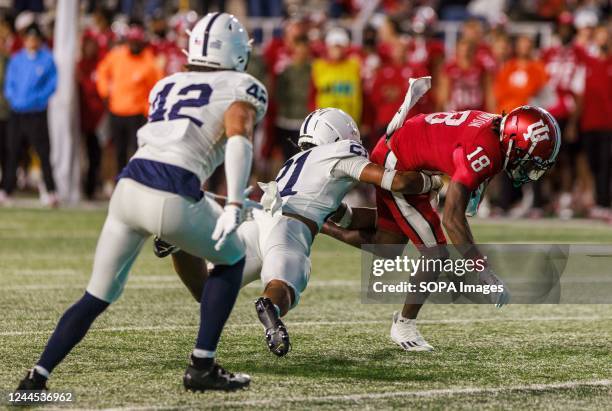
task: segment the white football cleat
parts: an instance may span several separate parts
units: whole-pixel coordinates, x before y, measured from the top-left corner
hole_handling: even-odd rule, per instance
[[[421,335],[416,326],[416,319],[407,319],[402,317],[397,310],[393,315],[393,320],[390,334],[391,340],[407,351],[433,351],[434,349]]]

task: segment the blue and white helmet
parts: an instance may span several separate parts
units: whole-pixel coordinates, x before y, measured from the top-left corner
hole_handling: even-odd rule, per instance
[[[189,64],[206,67],[241,71],[245,71],[251,49],[251,43],[246,30],[236,17],[227,13],[216,12],[208,14],[198,21],[193,29],[189,33],[189,48],[187,55]]]
[[[309,114],[305,119],[300,128],[300,133],[298,141],[298,146],[307,143],[318,145],[330,144],[342,140],[353,140],[361,143],[360,134],[357,126],[352,117],[340,109],[334,108],[326,108],[324,109],[319,109]]]

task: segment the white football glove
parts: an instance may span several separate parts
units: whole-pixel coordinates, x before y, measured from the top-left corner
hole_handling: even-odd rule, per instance
[[[243,220],[243,213],[242,208],[233,204],[229,204],[224,207],[223,213],[219,217],[212,235],[212,240],[216,241],[214,248],[218,251],[221,249],[227,240],[228,236],[235,232]]]
[[[282,199],[278,187],[277,182],[274,180],[268,183],[258,182],[259,187],[263,190],[264,194],[261,198],[260,203],[264,211],[274,216],[278,213],[282,213]]]
[[[409,78],[409,87],[404,101],[388,125],[386,131],[386,135],[389,137],[404,124],[408,113],[417,102],[431,87],[431,76],[425,76],[427,77],[413,78]]]

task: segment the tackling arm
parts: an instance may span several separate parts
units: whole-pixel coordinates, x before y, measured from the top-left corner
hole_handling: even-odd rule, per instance
[[[363,170],[357,179],[361,182],[373,184],[387,190],[410,195],[427,193],[432,190],[438,190],[441,186],[441,180],[435,176],[431,176],[421,172],[413,171],[402,171],[388,170],[378,164],[370,163]]]

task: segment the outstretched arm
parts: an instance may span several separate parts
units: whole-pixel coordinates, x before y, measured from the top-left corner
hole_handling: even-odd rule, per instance
[[[382,166],[374,163],[370,163],[364,168],[359,177],[360,182],[373,184],[387,190],[410,195],[427,193],[433,189],[436,190],[441,187],[441,181],[438,176],[431,176],[419,171],[403,171],[387,170]]]

